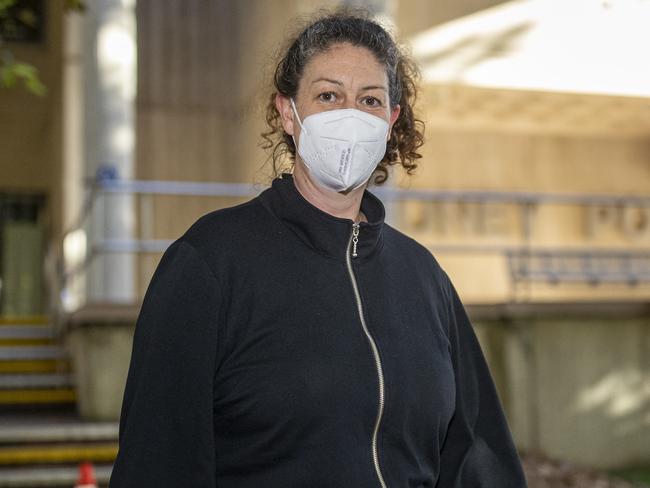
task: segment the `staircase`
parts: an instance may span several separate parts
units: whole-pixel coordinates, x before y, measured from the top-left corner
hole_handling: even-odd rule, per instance
[[[0,318],[0,487],[73,487],[77,477],[77,467],[80,462],[88,461],[93,463],[100,486],[106,486],[117,451],[118,426],[116,422],[87,422],[77,417],[76,409],[76,395],[70,361],[64,348],[59,344],[46,317]]]
[[[74,410],[76,397],[70,367],[70,363],[63,348],[56,343],[52,329],[47,323],[45,318],[36,316],[23,318],[0,318],[0,411],[17,411],[46,407],[53,407]]]

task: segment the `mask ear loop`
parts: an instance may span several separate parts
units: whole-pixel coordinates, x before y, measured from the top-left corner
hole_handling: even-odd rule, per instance
[[[302,123],[297,111],[293,97],[290,97],[291,106],[300,126],[301,130],[302,131],[306,132],[306,131]],[[293,139],[296,150],[298,146],[295,139],[294,135],[292,133],[292,139]]]
[[[298,120],[300,126],[304,131],[304,128],[301,121],[297,111],[293,97],[290,97],[290,100],[293,111],[295,114]]]

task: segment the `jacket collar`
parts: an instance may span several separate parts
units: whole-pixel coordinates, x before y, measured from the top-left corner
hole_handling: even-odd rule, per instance
[[[353,228],[353,220],[334,216],[318,208],[303,197],[296,187],[291,173],[282,173],[281,177],[274,178],[271,187],[262,192],[259,197],[263,205],[297,235],[305,243],[318,252],[339,260],[345,260],[347,247]],[[367,190],[364,190],[361,203],[361,210],[369,221],[360,223],[357,247],[357,257],[353,261],[369,257],[380,250],[383,244],[383,233],[385,214],[385,207],[378,198]]]

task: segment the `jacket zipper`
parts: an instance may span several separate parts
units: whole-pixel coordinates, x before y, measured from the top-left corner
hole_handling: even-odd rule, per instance
[[[364,316],[363,309],[356,279],[352,266],[351,257],[357,257],[357,247],[359,231],[359,223],[353,223],[352,228],[352,233],[348,242],[346,253],[346,263],[348,270],[354,293],[361,325],[373,352],[378,377],[379,389],[379,402],[378,411],[372,437],[372,456],[375,469],[381,488],[387,488],[379,463],[377,441],[378,433],[383,414],[385,397],[385,390],[383,370],[377,346],[367,327]],[[352,250],[350,249],[352,244]]]

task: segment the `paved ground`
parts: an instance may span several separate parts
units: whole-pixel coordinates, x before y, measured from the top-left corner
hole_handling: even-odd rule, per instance
[[[5,446],[5,450],[16,443],[25,444],[28,448],[31,443],[53,443],[85,441],[91,448],[94,442],[117,441],[117,422],[96,423],[80,421],[74,413],[62,412],[45,414],[0,415],[0,447]],[[522,458],[530,488],[650,488],[650,483],[646,484],[633,483],[612,477],[606,473],[567,462],[550,460],[540,455],[526,454]],[[19,488],[53,486],[69,487],[73,485],[77,475],[77,464],[62,464],[56,465],[48,465],[34,466],[30,473],[16,467],[0,466],[0,488],[6,487]],[[95,469],[102,488],[106,486],[111,467],[109,462],[95,462]]]
[[[571,463],[562,461],[552,461],[540,455],[523,455],[522,459],[530,488],[650,488],[650,485],[638,483],[631,483],[592,469],[581,467]]]

